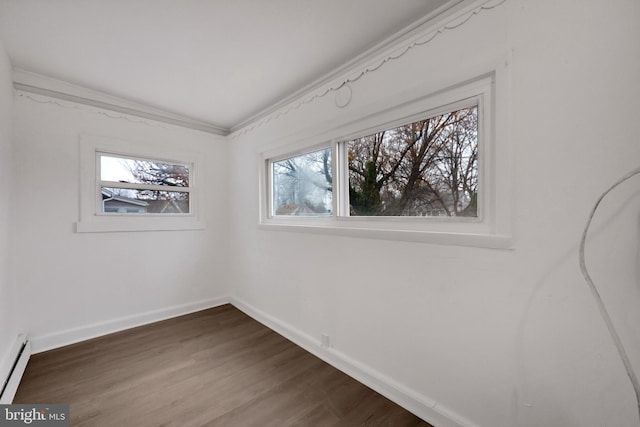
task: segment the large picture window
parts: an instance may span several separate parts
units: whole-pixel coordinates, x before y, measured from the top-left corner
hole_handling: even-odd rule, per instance
[[[477,217],[478,175],[478,106],[473,106],[448,112],[345,142],[347,155],[349,212],[350,216],[449,216]]]
[[[407,124],[396,125],[362,136],[340,140],[326,147],[299,154],[276,157],[267,160],[270,201],[269,217],[305,216],[309,217],[436,217],[479,218],[478,199],[480,178],[479,167],[479,104],[476,98],[436,114],[426,113],[417,120],[410,120]],[[334,184],[332,159],[337,156],[341,166],[336,168],[338,186]],[[341,191],[343,196],[337,197],[333,194]],[[334,200],[338,202],[334,213]]]
[[[504,116],[506,109],[496,105],[496,75],[491,73],[414,100],[402,102],[377,113],[365,110],[351,121],[319,133],[309,135],[306,141],[296,136],[261,155],[261,208],[260,223],[265,229],[346,235],[350,236],[473,246],[505,248],[511,243],[509,184],[509,148],[505,141],[505,120],[497,127],[496,110]],[[496,169],[499,160],[501,167]]]

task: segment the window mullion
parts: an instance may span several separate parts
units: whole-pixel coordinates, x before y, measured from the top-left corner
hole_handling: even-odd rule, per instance
[[[158,191],[177,192],[191,192],[191,187],[182,187],[162,185],[158,185],[138,183],[117,182],[111,181],[100,181],[101,187],[114,188],[128,189],[141,190]]]
[[[344,217],[349,215],[348,184],[348,173],[346,153],[344,147],[344,143],[340,141],[334,142],[335,164],[335,170],[334,174],[335,178],[334,188],[336,192],[335,194],[336,204],[336,217]]]

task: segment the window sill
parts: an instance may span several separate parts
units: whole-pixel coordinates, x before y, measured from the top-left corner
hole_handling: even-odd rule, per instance
[[[205,223],[195,218],[160,218],[138,217],[100,217],[96,216],[89,221],[80,221],[76,223],[76,232],[81,233],[90,232],[88,233],[147,231],[172,231],[195,230],[201,230],[205,228]]]
[[[461,246],[495,249],[512,249],[512,237],[508,235],[471,232],[459,232],[423,230],[405,230],[389,228],[360,226],[338,223],[331,225],[326,224],[312,225],[298,223],[290,224],[264,222],[259,224],[259,229],[269,231],[279,231],[309,233],[332,235],[361,238],[425,243],[438,245]]]

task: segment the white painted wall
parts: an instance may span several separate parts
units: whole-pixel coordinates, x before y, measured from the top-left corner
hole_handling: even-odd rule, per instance
[[[10,214],[11,196],[13,189],[12,156],[12,112],[13,104],[12,69],[11,63],[4,49],[0,43],[0,381],[4,381],[15,355],[10,355],[9,353],[18,335],[18,322],[14,313],[15,301],[13,290],[13,284],[10,272],[11,265],[9,261],[11,249],[10,236]]]
[[[458,27],[352,83],[353,99],[346,109],[337,109],[331,93],[231,138],[232,283],[236,303],[305,345],[316,343],[317,352],[352,369],[402,402],[421,402],[416,411],[442,426],[520,427],[547,426],[640,426],[633,391],[578,267],[578,243],[589,211],[599,194],[624,173],[640,166],[640,128],[636,125],[640,103],[640,25],[640,3],[630,0],[608,2],[576,0],[554,1],[510,0],[495,9],[483,11]],[[260,153],[289,141],[304,140],[402,100],[412,98],[486,72],[510,57],[511,88],[509,92],[508,145],[514,151],[514,162],[496,165],[504,177],[512,167],[514,250],[494,250],[265,230],[258,228],[258,180],[256,163]],[[588,244],[589,264],[633,359],[636,371],[640,370],[639,182],[634,180],[606,202]],[[321,332],[330,334],[332,349],[319,349]]]
[[[141,119],[99,109],[18,91],[15,98],[14,182],[19,186],[14,198],[12,227],[15,231],[12,249],[15,283],[19,284],[18,307],[28,313],[24,327],[32,338],[35,352],[70,342],[220,303],[229,297],[226,253],[228,209],[226,202],[228,189],[227,170],[228,146],[222,137]],[[185,150],[202,154],[204,161],[200,188],[207,227],[203,230],[95,233],[75,233],[75,223],[79,218],[79,167],[81,133],[150,144],[154,147],[152,155],[161,157],[168,151]]]

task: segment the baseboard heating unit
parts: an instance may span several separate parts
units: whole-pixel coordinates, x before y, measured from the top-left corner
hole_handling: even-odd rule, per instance
[[[11,404],[16,393],[31,354],[31,344],[26,335],[19,335],[7,356],[2,366],[0,366],[2,377],[0,377],[2,381],[2,387],[0,391],[0,404]]]

